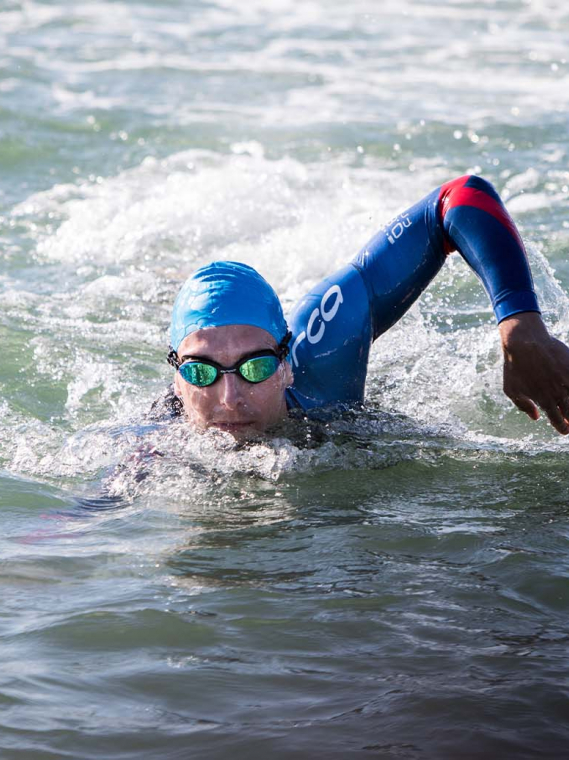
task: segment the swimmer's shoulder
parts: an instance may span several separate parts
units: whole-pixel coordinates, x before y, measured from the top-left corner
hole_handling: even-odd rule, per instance
[[[154,400],[149,411],[148,416],[152,421],[161,422],[165,422],[171,420],[178,419],[182,416],[183,408],[182,403],[179,398],[175,395],[173,384],[171,384]]]

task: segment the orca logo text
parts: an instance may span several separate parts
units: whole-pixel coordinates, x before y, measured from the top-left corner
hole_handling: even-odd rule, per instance
[[[336,315],[340,306],[343,302],[343,295],[339,285],[333,285],[323,295],[319,307],[315,308],[311,313],[306,327],[306,331],[302,331],[297,337],[293,345],[291,353],[294,365],[298,366],[296,351],[299,345],[306,339],[312,344],[316,344],[321,340],[324,335],[327,323],[331,321]]]

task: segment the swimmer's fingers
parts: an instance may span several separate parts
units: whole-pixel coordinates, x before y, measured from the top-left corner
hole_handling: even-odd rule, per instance
[[[533,420],[539,419],[540,415],[538,407],[544,411],[551,425],[560,433],[564,435],[569,434],[569,392],[565,392],[561,399],[555,400],[559,395],[555,386],[548,387],[544,392],[542,388],[532,395],[533,398],[518,390],[513,390],[505,383],[504,390],[506,394],[516,406]]]
[[[566,435],[569,433],[569,424],[560,409],[559,405],[552,405],[547,407],[543,407],[551,425],[561,434]]]
[[[533,420],[538,420],[540,415],[537,407],[530,398],[522,394],[515,395],[510,393],[504,389],[506,394],[517,407],[519,409],[526,414]]]
[[[564,435],[569,434],[569,398],[557,404],[548,404],[544,403],[540,404],[546,415],[551,425],[560,433]],[[539,410],[535,403],[528,397],[522,394],[515,396],[510,396],[511,400],[520,410],[528,415],[534,421],[540,418]]]
[[[569,423],[569,389],[566,390],[564,397],[559,401],[558,406],[565,420]]]

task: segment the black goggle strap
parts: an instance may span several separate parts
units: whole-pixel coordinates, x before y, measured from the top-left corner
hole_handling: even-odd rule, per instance
[[[292,332],[288,331],[281,341],[278,346],[277,356],[281,362],[283,360],[288,356],[290,350],[289,343],[292,337]],[[167,356],[167,362],[177,370],[181,365],[177,352],[171,345]],[[254,356],[250,356],[249,358],[254,358]],[[261,356],[264,352],[260,352]]]
[[[177,370],[181,365],[181,364],[178,358],[177,351],[170,345],[169,350],[167,357],[167,362],[173,367]]]
[[[290,351],[289,343],[292,337],[292,331],[287,331],[287,332],[281,341],[278,346],[278,350],[277,355],[280,361],[283,361],[288,355]]]

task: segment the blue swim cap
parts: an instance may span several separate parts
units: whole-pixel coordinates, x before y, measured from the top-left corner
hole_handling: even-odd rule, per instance
[[[235,324],[258,326],[270,333],[279,345],[288,330],[278,296],[266,280],[254,269],[242,263],[227,261],[217,261],[198,269],[188,278],[178,294],[173,309],[170,332],[172,348],[177,351],[184,338],[193,332],[203,328]]]

